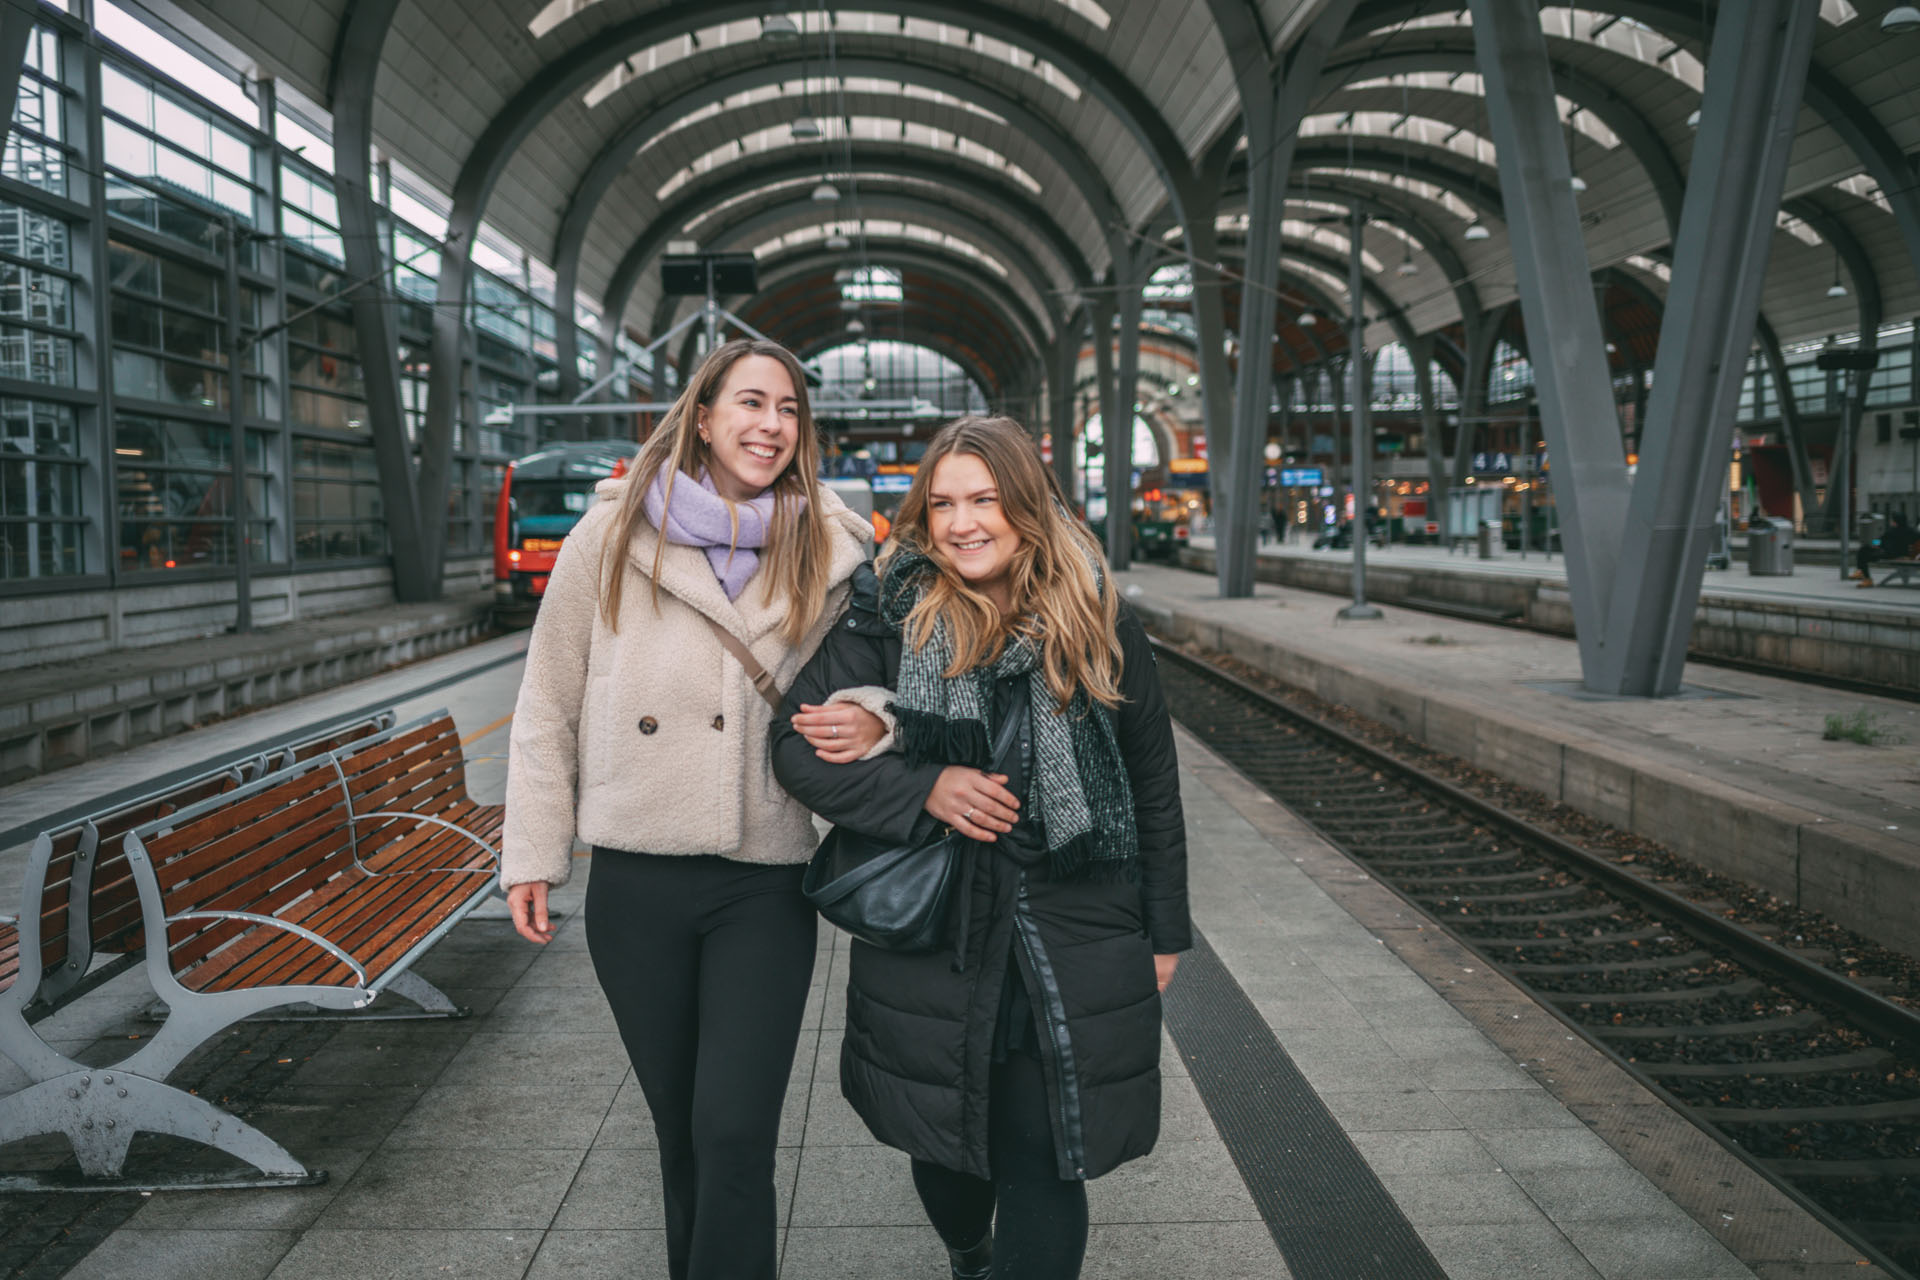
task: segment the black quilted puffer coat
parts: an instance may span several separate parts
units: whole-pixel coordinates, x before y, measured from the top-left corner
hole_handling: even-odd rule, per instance
[[[903,955],[852,942],[845,1039],[841,1057],[842,1091],[878,1140],[933,1164],[987,1178],[988,1168],[988,1080],[997,1017],[1009,964],[1017,965],[1033,1008],[1049,1093],[1060,1177],[1090,1179],[1153,1149],[1159,1129],[1161,1015],[1152,956],[1190,948],[1184,830],[1172,729],[1150,647],[1137,618],[1121,609],[1123,705],[1114,712],[1134,800],[1140,853],[1136,878],[1056,882],[983,844],[974,846],[969,908],[950,913],[949,930],[968,924],[964,946]],[[789,722],[801,703],[823,704],[833,691],[862,686],[896,687],[902,639],[876,615],[876,581],[863,569],[854,580],[853,604],[791,687],[772,733],[774,773],[794,796],[828,821],[901,842],[928,828],[923,806],[943,765],[912,765],[898,752],[844,766],[822,763]]]

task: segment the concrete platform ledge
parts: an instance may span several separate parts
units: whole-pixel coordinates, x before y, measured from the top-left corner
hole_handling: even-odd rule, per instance
[[[1540,717],[1511,714],[1479,688],[1439,692],[1409,663],[1397,667],[1397,675],[1371,669],[1363,652],[1342,659],[1284,643],[1149,589],[1130,603],[1161,636],[1230,654],[1270,675],[1391,727],[1417,741],[1552,798],[1596,819],[1660,842],[1705,868],[1741,879],[1910,954],[1920,954],[1920,848],[1907,830],[1889,830],[1860,803],[1861,822],[1808,808],[1807,797],[1741,786],[1643,754],[1632,743]]]
[[[491,592],[467,592],[430,604],[387,607],[294,622],[241,635],[228,634],[96,655],[77,662],[50,663],[8,672],[0,702],[0,785],[39,775],[186,730],[240,712],[306,695],[475,642],[490,630]]]

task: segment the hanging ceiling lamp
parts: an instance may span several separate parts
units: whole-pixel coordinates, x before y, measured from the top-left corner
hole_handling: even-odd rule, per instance
[[[1688,127],[1695,129],[1699,128],[1702,116],[1701,109],[1695,108],[1691,113],[1687,119],[1687,123]]]
[[[845,235],[837,231],[828,236],[824,243],[828,250],[838,252],[848,250],[851,246],[851,240]]]
[[[768,44],[788,44],[798,41],[801,33],[791,18],[785,12],[777,12],[762,19],[760,39]]]
[[[1892,8],[1883,17],[1880,24],[1881,32],[1891,34],[1905,34],[1920,30],[1920,9],[1912,5],[1902,4]]]
[[[811,198],[814,202],[823,203],[837,202],[840,198],[840,192],[831,182],[823,180],[811,191]]]
[[[1833,281],[1826,291],[1826,296],[1831,299],[1837,299],[1847,297],[1849,291],[1840,278],[1840,256],[1836,247],[1834,263],[1834,274]]]
[[[1299,325],[1304,328],[1311,327],[1318,321],[1318,315],[1312,308],[1301,311],[1296,318]]]
[[[1490,230],[1480,219],[1476,218],[1464,229],[1463,238],[1468,241],[1483,241],[1489,239],[1491,235]]]
[[[1412,259],[1410,244],[1406,251],[1406,255],[1402,262],[1396,267],[1396,273],[1401,277],[1410,277],[1416,275],[1420,269],[1417,263]]]
[[[863,333],[866,327],[862,321],[857,317],[848,320],[845,326],[845,331],[856,334]]]
[[[796,119],[791,126],[791,136],[794,141],[811,141],[820,139],[823,135],[818,121],[810,115],[805,115]]]

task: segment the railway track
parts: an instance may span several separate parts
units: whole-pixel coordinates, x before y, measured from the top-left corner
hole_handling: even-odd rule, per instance
[[[1545,831],[1188,653],[1157,643],[1161,678],[1177,719],[1221,755],[1641,1080],[1841,1233],[1893,1276],[1920,1280],[1920,1015],[1549,831]]]

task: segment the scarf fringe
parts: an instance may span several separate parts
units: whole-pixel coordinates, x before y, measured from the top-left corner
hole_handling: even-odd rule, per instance
[[[1087,831],[1058,848],[1048,850],[1048,879],[1053,882],[1074,882],[1100,884],[1140,883],[1139,858],[1105,849],[1097,831]]]
[[[984,724],[971,720],[950,721],[936,714],[907,707],[896,702],[891,706],[898,722],[898,735],[909,765],[916,767],[926,763],[957,764],[985,770],[991,763],[989,757],[990,745]]]

